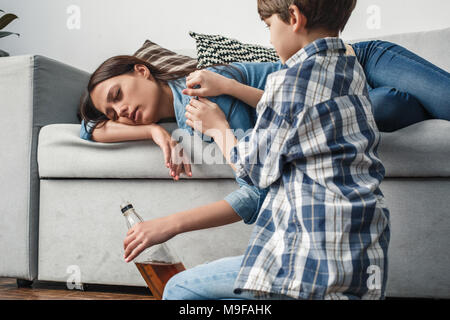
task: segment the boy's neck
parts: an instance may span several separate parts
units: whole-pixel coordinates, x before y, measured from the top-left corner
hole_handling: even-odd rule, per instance
[[[306,47],[306,46],[315,41],[322,38],[334,37],[338,37],[339,35],[338,33],[334,32],[330,32],[329,30],[323,29],[312,29],[314,30],[310,30],[302,37],[301,42],[302,48]]]

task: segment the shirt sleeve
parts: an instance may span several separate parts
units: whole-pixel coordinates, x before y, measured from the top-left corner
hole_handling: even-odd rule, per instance
[[[252,185],[250,185],[244,180],[237,177],[235,178],[239,185],[239,188],[226,196],[224,200],[228,202],[233,209],[243,220],[247,224],[251,224],[255,222],[268,191],[268,189],[260,189]]]
[[[257,121],[253,130],[246,135],[230,152],[230,159],[236,169],[236,176],[249,182],[260,188],[266,188],[275,182],[280,178],[286,163],[301,157],[301,148],[299,140],[298,130],[302,120],[302,112],[303,106],[288,100],[283,101],[283,96],[287,95],[283,91],[283,86],[288,85],[284,82],[278,83],[276,79],[270,83],[268,78],[268,84],[264,94],[257,107],[258,115]],[[295,117],[290,116],[295,113]]]
[[[90,121],[86,124],[84,120],[83,119],[81,123],[80,134],[80,138],[83,138],[81,139],[92,141],[92,132],[95,127],[97,123],[93,121]]]

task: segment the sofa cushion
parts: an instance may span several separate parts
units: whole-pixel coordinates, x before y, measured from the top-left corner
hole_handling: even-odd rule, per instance
[[[116,143],[101,143],[84,140],[79,137],[80,125],[66,124],[54,124],[42,128],[39,136],[38,159],[40,178],[112,178],[127,179],[140,178],[171,179],[165,166],[163,154],[159,147],[152,141],[135,141]],[[205,142],[198,136],[191,137],[185,130],[178,129],[175,123],[164,123],[160,124],[174,134],[183,137],[182,144],[185,150],[193,161],[192,171],[194,179],[230,178],[235,179],[232,169],[228,166],[216,145]],[[180,178],[186,178],[183,174]]]
[[[170,179],[168,169],[164,166],[163,155],[159,147],[151,141],[142,141],[115,143],[100,143],[83,140],[79,138],[79,125],[69,124],[54,124],[45,127],[40,131],[38,153],[39,173],[41,178],[141,178]],[[450,122],[443,120],[427,120],[391,133],[382,133],[378,153],[385,167],[387,177],[450,177],[450,169]],[[183,135],[182,144],[193,162],[193,179],[234,178],[233,172],[225,162],[216,144],[201,141],[200,137],[195,136]],[[161,124],[170,132],[177,133],[182,130],[173,131],[177,128],[175,123]]]
[[[389,133],[382,133],[381,141],[378,151],[380,157],[386,169],[386,176],[391,177],[450,177],[450,121],[433,119],[417,123],[399,130]]]

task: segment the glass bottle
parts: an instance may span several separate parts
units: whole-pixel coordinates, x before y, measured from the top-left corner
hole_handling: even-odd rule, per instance
[[[148,287],[156,299],[160,300],[162,297],[165,285],[172,276],[186,269],[185,268],[181,261],[168,246],[167,244],[161,243],[150,247],[141,252],[133,261],[137,267],[146,282]],[[143,222],[142,218],[134,209],[130,202],[124,202],[121,206],[121,210],[124,217],[125,217],[128,229],[139,223]]]

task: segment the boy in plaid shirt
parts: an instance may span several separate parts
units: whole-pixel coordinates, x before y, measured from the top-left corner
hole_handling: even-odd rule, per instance
[[[260,209],[249,244],[244,256],[220,260],[188,270],[172,278],[166,288],[164,297],[179,299],[243,297],[250,298],[340,299],[383,299],[387,277],[387,252],[390,235],[389,216],[379,185],[384,177],[384,168],[377,155],[380,136],[373,117],[364,72],[354,56],[345,55],[346,48],[342,40],[338,38],[356,4],[356,0],[258,0],[258,12],[271,31],[271,41],[286,68],[269,75],[264,93],[256,106],[258,117],[254,130],[238,142],[218,107],[206,99],[194,100],[186,108],[189,125],[212,136],[236,171],[237,177],[262,189],[269,187],[269,191]],[[232,292],[216,294],[217,288],[231,281],[234,285]],[[206,81],[202,86],[205,91],[208,86]]]

